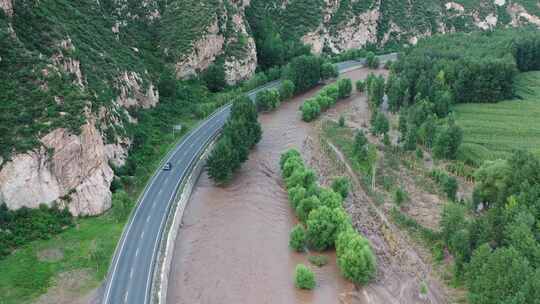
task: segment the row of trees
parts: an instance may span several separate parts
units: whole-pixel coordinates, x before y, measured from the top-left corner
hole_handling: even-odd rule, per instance
[[[301,223],[291,230],[290,247],[298,251],[304,251],[306,247],[319,251],[336,248],[338,265],[344,277],[358,284],[365,284],[375,277],[376,271],[376,260],[371,248],[369,241],[359,234],[352,226],[350,217],[343,208],[344,197],[348,191],[348,183],[341,179],[336,180],[333,184],[333,189],[321,187],[317,184],[317,177],[314,171],[305,165],[298,151],[293,149],[281,155],[280,165],[291,205]]]
[[[0,206],[0,258],[7,256],[14,250],[34,240],[43,239],[48,239],[61,232],[66,228],[74,224],[74,220],[67,208],[61,209],[55,205],[49,207],[44,204],[40,205],[38,209],[32,209],[25,207],[20,208],[16,210],[9,210],[3,202]]]
[[[258,114],[255,106],[246,95],[241,95],[234,100],[232,106],[230,116],[222,131],[222,135],[208,159],[207,163],[209,176],[218,184],[223,184],[230,181],[235,171],[240,168],[241,164],[248,159],[249,151],[260,141],[262,134],[262,130],[258,120]]]
[[[456,276],[464,281],[469,290],[469,299],[471,304],[505,303],[540,303],[540,245],[538,236],[540,235],[540,160],[528,152],[516,151],[509,160],[486,163],[476,173],[477,184],[474,191],[474,210],[485,209],[482,213],[471,217],[465,206],[453,203],[444,208],[441,223],[441,235],[445,243],[456,259]]]
[[[336,83],[325,86],[315,97],[309,99],[304,102],[300,109],[302,113],[302,120],[309,122],[317,118],[320,114],[320,113],[325,111],[332,106],[339,100],[347,98],[351,95],[352,89],[352,84],[351,79],[345,78],[337,81]]]

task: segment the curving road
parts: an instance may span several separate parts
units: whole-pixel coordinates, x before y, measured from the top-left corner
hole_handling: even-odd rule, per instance
[[[192,168],[192,163],[198,159],[209,142],[219,134],[230,113],[230,105],[227,105],[216,112],[188,134],[164,159],[172,164],[172,171],[158,170],[145,189],[139,202],[125,229],[112,261],[106,283],[102,303],[106,304],[135,303],[141,303],[146,304],[150,302],[152,280],[158,247],[163,233],[164,226],[177,191],[183,180],[188,177]],[[365,64],[363,60],[349,61],[335,64],[340,72]],[[257,93],[263,90],[279,87],[281,81],[275,81],[247,93],[253,101]],[[380,56],[381,61],[385,60],[388,55]]]

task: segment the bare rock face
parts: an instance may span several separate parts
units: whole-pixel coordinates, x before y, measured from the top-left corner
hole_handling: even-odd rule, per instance
[[[0,0],[0,8],[3,10],[6,15],[10,17],[13,16],[13,9],[12,0]]]
[[[218,57],[224,55],[229,47],[242,48],[241,54],[226,55],[224,65],[226,83],[233,84],[251,77],[255,71],[257,64],[257,58],[255,42],[248,31],[247,22],[245,18],[244,11],[245,7],[250,4],[248,0],[240,1],[230,0],[230,4],[236,7],[235,13],[229,12],[225,9],[223,15],[217,17],[212,21],[202,37],[193,43],[192,50],[176,63],[176,74],[179,79],[183,79],[191,77],[206,70]],[[227,29],[226,22],[232,21],[233,29]],[[227,31],[231,32],[224,34]]]
[[[176,64],[176,73],[178,78],[186,78],[196,74],[201,71],[205,70],[213,63],[216,58],[223,50],[225,39],[219,32],[218,20],[215,20],[207,30],[207,34],[194,44],[192,52],[186,56]]]
[[[34,208],[42,203],[50,205],[55,201],[67,207],[73,215],[94,215],[102,213],[111,207],[111,194],[109,188],[113,178],[113,172],[109,165],[105,147],[101,135],[95,126],[94,121],[90,120],[87,124],[82,127],[80,135],[74,135],[63,129],[57,129],[48,134],[41,139],[43,146],[40,150],[18,155],[4,165],[0,173],[0,198],[7,203],[9,208],[16,209],[24,206]]]
[[[240,81],[245,80],[251,77],[255,71],[257,64],[257,58],[255,41],[248,33],[245,21],[243,17],[243,12],[241,12],[232,16],[232,20],[236,31],[236,36],[232,37],[228,42],[229,44],[234,43],[240,43],[237,37],[244,37],[245,41],[244,51],[244,55],[240,57],[234,56],[229,57],[225,62],[225,68],[226,80],[228,84],[234,84]],[[242,4],[242,9],[245,4]]]
[[[540,18],[537,16],[530,14],[523,6],[516,3],[513,3],[507,7],[507,10],[510,15],[512,19],[511,24],[513,26],[519,26],[527,22],[533,24],[537,26],[540,26]]]
[[[117,79],[116,87],[121,91],[117,98],[116,103],[126,108],[133,107],[141,107],[147,109],[155,106],[159,101],[159,91],[150,83],[148,88],[144,89],[142,78],[138,73],[125,71]]]

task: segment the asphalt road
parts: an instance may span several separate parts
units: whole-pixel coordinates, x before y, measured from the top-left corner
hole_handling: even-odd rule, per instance
[[[158,170],[147,186],[121,238],[110,267],[102,302],[106,304],[135,303],[150,303],[150,298],[153,272],[159,245],[166,220],[175,195],[183,179],[189,176],[192,162],[196,161],[203,151],[207,143],[218,134],[225,123],[230,113],[230,106],[226,106],[204,121],[184,138],[167,157],[166,161],[172,163],[172,170],[168,171]],[[253,101],[258,91],[279,87],[281,81],[275,81],[247,93]],[[337,64],[338,70],[342,71],[356,66],[363,65],[364,61],[349,61]]]

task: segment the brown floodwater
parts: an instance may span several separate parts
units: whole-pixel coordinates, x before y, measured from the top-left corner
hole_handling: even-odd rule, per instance
[[[334,253],[327,253],[329,264],[320,268],[310,265],[316,274],[317,286],[313,291],[301,291],[294,287],[293,274],[296,264],[301,263],[308,265],[307,254],[298,254],[288,249],[289,233],[296,221],[281,182],[279,167],[279,157],[282,152],[293,147],[302,150],[310,131],[310,126],[300,120],[298,108],[303,100],[316,93],[317,88],[284,104],[274,112],[260,115],[259,119],[264,131],[262,139],[229,186],[225,187],[215,187],[204,172],[198,182],[184,214],[183,224],[176,241],[167,299],[167,303],[201,303],[206,304],[223,303],[336,303],[355,287],[342,278],[336,265]]]
[[[320,88],[316,89],[283,104],[274,112],[260,115],[259,120],[264,130],[262,140],[250,154],[250,158],[227,187],[215,187],[204,172],[197,183],[184,214],[182,227],[176,240],[167,296],[167,303],[198,303],[202,304],[227,303],[284,303],[402,304],[431,303],[447,303],[444,289],[436,279],[432,278],[432,270],[420,258],[418,254],[398,232],[388,240],[388,228],[374,215],[365,192],[358,188],[347,200],[348,210],[360,230],[372,243],[378,259],[378,275],[375,281],[365,287],[356,287],[342,278],[336,264],[334,251],[325,253],[330,263],[320,269],[308,263],[308,254],[298,254],[288,249],[289,231],[297,223],[281,181],[278,162],[281,153],[292,147],[300,150],[305,160],[321,172],[321,182],[328,182],[324,175],[330,174],[326,160],[317,147],[315,123],[308,124],[301,121],[299,107],[303,101],[316,93]],[[349,128],[368,128],[370,112],[365,94],[356,95],[340,102],[324,114],[325,118],[336,119],[345,112]],[[315,272],[317,285],[313,291],[302,291],[295,288],[293,280],[294,267],[299,263],[307,264]],[[372,70],[358,69],[341,75],[354,80],[365,79]],[[420,283],[426,281],[430,290],[426,298],[419,295]],[[381,69],[374,73],[387,76],[387,71]]]

